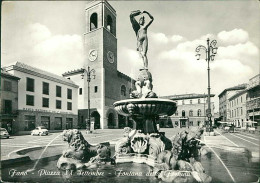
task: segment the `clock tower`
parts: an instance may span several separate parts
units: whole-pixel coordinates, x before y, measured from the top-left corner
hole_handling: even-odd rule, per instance
[[[86,65],[92,68],[97,69],[103,68],[106,70],[117,72],[117,49],[116,26],[116,12],[110,4],[107,1],[103,0],[101,1],[94,1],[88,4],[85,10],[86,21],[85,44]]]
[[[133,79],[117,70],[117,49],[116,26],[116,12],[112,6],[105,0],[101,0],[97,1],[93,1],[87,4],[85,10],[85,22],[84,45],[85,60],[84,64],[84,68],[67,72],[62,75],[68,78],[75,82],[79,86],[78,105],[78,112],[79,126],[83,127],[86,126],[86,121],[88,121],[88,113],[90,110],[91,121],[95,120],[95,129],[100,128],[116,128],[124,126],[128,123],[126,119],[118,115],[113,106],[113,103],[117,101],[129,98],[130,91],[132,91],[134,85],[134,81]],[[91,78],[89,81],[87,72],[88,70],[88,66],[91,73]],[[88,105],[90,102],[90,109],[88,109]]]
[[[95,79],[92,79],[90,83],[90,101],[91,109],[96,109],[100,115],[100,120],[101,128],[107,128],[108,113],[112,111],[114,117],[114,121],[117,121],[117,114],[110,109],[112,105],[115,100],[115,94],[120,86],[115,86],[115,81],[117,78],[118,73],[117,68],[117,49],[116,26],[116,12],[112,6],[105,0],[99,1],[93,1],[87,4],[85,11],[86,22],[85,41],[84,40],[85,48],[85,68],[89,67],[95,70]],[[87,96],[86,76],[84,79],[85,86],[84,95]],[[85,104],[86,104],[87,98],[84,98]]]

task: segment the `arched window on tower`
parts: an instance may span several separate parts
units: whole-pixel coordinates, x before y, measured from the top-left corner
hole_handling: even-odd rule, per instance
[[[197,116],[201,116],[201,109],[198,109],[197,114]]]
[[[192,117],[193,115],[193,110],[190,110],[189,112],[189,116]]]
[[[127,86],[123,85],[121,87],[121,95],[126,96],[126,87]]]
[[[98,18],[97,13],[93,13],[90,18],[90,31],[94,30],[98,28]]]
[[[113,28],[112,26],[113,24],[112,25],[113,21],[110,15],[108,15],[107,18],[107,27],[106,28],[110,31],[108,32],[114,33],[111,31],[113,31],[112,27]]]

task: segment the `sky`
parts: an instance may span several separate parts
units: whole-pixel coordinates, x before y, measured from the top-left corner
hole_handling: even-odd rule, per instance
[[[117,28],[118,70],[134,78],[142,65],[142,61],[136,50],[136,37],[129,20],[129,13],[134,10],[145,10],[153,14],[154,20],[148,30],[149,47],[148,52],[149,71],[153,74],[154,91],[160,96],[196,93],[202,94],[207,92],[208,83],[207,79],[207,63],[202,52],[200,61],[195,58],[195,48],[200,45],[206,46],[206,39],[217,40],[218,52],[214,61],[210,62],[211,92],[216,95],[213,100],[215,104],[215,112],[218,112],[218,95],[226,88],[247,82],[260,71],[259,51],[260,45],[260,9],[258,0],[240,1],[228,1],[109,1],[117,13]],[[1,38],[1,66],[8,66],[18,61],[60,75],[67,71],[84,67],[84,44],[83,44],[85,28],[85,7],[87,2],[83,1],[4,1],[2,5]],[[146,21],[150,19],[146,15]]]

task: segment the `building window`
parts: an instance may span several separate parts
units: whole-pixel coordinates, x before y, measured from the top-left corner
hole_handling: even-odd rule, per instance
[[[189,116],[192,117],[193,115],[193,111],[191,109],[189,112]]]
[[[192,104],[192,100],[190,100],[190,104]]]
[[[182,117],[185,117],[185,111],[183,109],[182,113]]]
[[[61,87],[60,86],[56,86],[56,97],[61,97]]]
[[[67,110],[72,110],[72,103],[71,102],[67,102]]]
[[[72,129],[73,125],[73,119],[71,118],[66,118],[66,129]]]
[[[241,97],[241,104],[242,102],[242,95]]]
[[[34,79],[30,78],[27,78],[26,89],[26,91],[34,92]]]
[[[243,115],[243,109],[241,107],[241,115]]]
[[[178,116],[178,111],[176,111],[175,114],[175,116]]]
[[[4,80],[4,91],[12,91],[12,83],[13,82],[9,81]]]
[[[4,100],[4,114],[11,114],[12,112],[12,101],[10,100]]]
[[[185,104],[183,99],[182,101],[182,105],[184,105]]]
[[[26,105],[33,106],[34,106],[34,96],[32,95],[26,95]]]
[[[98,28],[98,18],[97,13],[93,13],[90,18],[90,31],[94,30]]]
[[[95,86],[94,88],[94,92],[97,93],[98,91],[98,86]]]
[[[198,104],[200,104],[200,99],[198,99]]]
[[[49,98],[44,98],[43,96],[42,101],[42,107],[49,107]]]
[[[193,121],[190,121],[190,122],[189,126],[193,126]]]
[[[67,99],[72,99],[72,89],[67,89]]]
[[[125,85],[122,85],[121,88],[121,95],[126,96],[126,89]]]
[[[61,109],[62,107],[62,105],[61,100],[56,100],[56,109]]]
[[[30,131],[34,129],[35,129],[35,120],[36,122],[35,118],[36,120],[35,116],[27,115],[23,116],[25,117],[25,129],[23,130],[28,131]]]
[[[62,118],[60,117],[55,117],[55,125],[54,129],[57,130],[61,130],[62,128]]]
[[[107,29],[110,30],[108,31],[112,33],[112,29],[113,31],[112,26],[112,22],[113,24],[111,16],[109,14],[107,17]]]
[[[79,88],[79,95],[82,95],[82,88]]]
[[[201,111],[202,110],[198,109],[197,114],[197,116],[201,116]]]
[[[42,87],[43,85],[43,92],[42,90],[43,94],[48,95],[49,95],[49,83],[43,82],[43,83]]]
[[[49,130],[50,128],[50,117],[48,116],[41,116],[41,125],[45,127]]]

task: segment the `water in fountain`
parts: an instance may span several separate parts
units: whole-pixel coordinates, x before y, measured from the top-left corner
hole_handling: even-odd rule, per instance
[[[62,135],[62,133],[58,135],[54,138],[46,145],[44,149],[35,163],[32,169],[28,169],[27,172],[31,172],[35,170],[37,165],[38,165],[39,162],[47,148],[52,144],[52,142]]]

